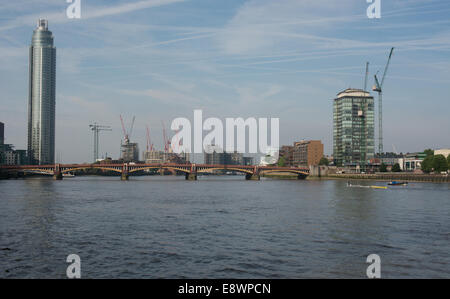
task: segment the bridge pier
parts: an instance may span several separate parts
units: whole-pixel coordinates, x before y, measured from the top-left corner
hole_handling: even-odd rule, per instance
[[[246,180],[260,180],[260,175],[256,174],[246,174]]]
[[[63,178],[62,171],[61,173],[61,168],[60,164],[55,164],[53,174],[53,179],[56,180],[62,180]]]
[[[55,173],[53,176],[53,179],[56,180],[62,180],[63,178],[63,176],[61,172],[57,172],[59,173]]]
[[[122,181],[127,181],[129,178],[128,164],[126,163],[124,163],[122,167],[121,178]]]
[[[187,180],[192,181],[196,181],[197,179],[197,174],[195,173],[186,173],[185,177],[186,179]]]
[[[305,180],[307,176],[303,174],[298,174],[297,179],[300,180]]]

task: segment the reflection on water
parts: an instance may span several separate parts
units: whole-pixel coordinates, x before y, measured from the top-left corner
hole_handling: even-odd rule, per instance
[[[77,177],[56,181],[41,178],[0,181],[0,277],[65,278],[67,254],[77,253],[81,258],[83,278],[163,278],[364,278],[367,266],[366,257],[373,253],[380,255],[382,264],[382,277],[428,278],[433,277],[450,278],[450,221],[450,185],[413,183],[406,187],[391,187],[387,190],[346,187],[346,181],[283,181],[275,180],[245,181],[242,176],[228,177],[203,176],[197,182],[185,181],[183,177],[133,177],[126,183],[115,177]]]

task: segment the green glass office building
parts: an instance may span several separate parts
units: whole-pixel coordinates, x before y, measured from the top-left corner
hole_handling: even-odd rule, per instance
[[[333,133],[333,155],[335,164],[339,166],[359,166],[362,168],[367,165],[370,159],[374,158],[374,99],[368,92],[358,89],[348,89],[339,93],[333,101],[333,116],[334,120]]]

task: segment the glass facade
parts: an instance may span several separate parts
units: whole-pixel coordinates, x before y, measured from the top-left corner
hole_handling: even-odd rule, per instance
[[[32,42],[29,51],[29,91],[28,114],[28,151],[31,164],[53,164],[55,152],[55,101],[56,49],[53,45],[53,39],[52,32],[48,30],[48,25],[46,20],[39,20],[37,28],[33,31]]]
[[[369,93],[362,90],[352,89],[348,89],[338,94],[338,98],[334,99],[333,110],[333,154],[336,165],[344,166],[365,165],[374,157],[374,99]]]

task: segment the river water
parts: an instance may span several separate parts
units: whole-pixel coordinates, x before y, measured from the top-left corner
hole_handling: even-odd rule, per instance
[[[450,184],[412,183],[406,187],[391,187],[387,190],[346,187],[346,181],[332,180],[315,181],[277,180],[246,181],[243,176],[213,176],[201,177],[195,182],[172,176],[132,177],[125,182],[116,177],[84,177],[66,178],[62,181],[39,178],[0,181],[0,278],[66,278],[67,259],[68,254],[80,255],[82,278],[366,278],[366,259],[369,254],[378,254],[381,259],[381,278],[450,278]],[[359,183],[385,185],[385,182],[366,182]]]

